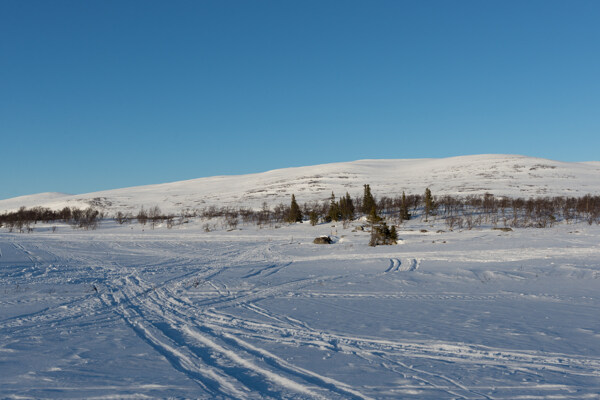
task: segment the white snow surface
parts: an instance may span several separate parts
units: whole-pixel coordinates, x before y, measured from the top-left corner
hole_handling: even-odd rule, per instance
[[[370,184],[375,196],[398,196],[403,192],[421,194],[428,186],[435,195],[451,194],[458,195],[481,194],[489,192],[499,196],[523,197],[550,196],[579,196],[587,194],[600,194],[600,162],[569,163],[516,155],[491,155],[456,156],[442,159],[366,160],[273,170],[262,173],[234,176],[219,176],[169,183],[143,186],[75,195],[54,195],[43,194],[0,200],[0,211],[14,211],[21,207],[43,206],[58,209],[68,206],[85,207],[92,205],[111,213],[131,211],[137,211],[143,206],[147,207],[159,206],[165,213],[177,213],[184,209],[198,209],[213,205],[258,208],[265,202],[272,206],[279,203],[289,203],[290,195],[294,193],[299,202],[321,201],[328,199],[333,190],[338,197],[348,191],[352,196],[361,195],[363,184]]]
[[[600,391],[600,226],[583,224],[562,224],[546,229],[446,231],[440,223],[416,220],[401,225],[399,245],[367,247],[369,233],[354,229],[359,222],[347,226],[297,224],[261,229],[249,225],[230,232],[210,221],[212,232],[203,231],[204,220],[192,220],[173,229],[103,222],[97,231],[79,231],[66,226],[37,225],[32,234],[0,233],[0,398],[61,398],[350,399],[595,399]],[[320,235],[336,235],[334,245],[314,245],[311,240]]]

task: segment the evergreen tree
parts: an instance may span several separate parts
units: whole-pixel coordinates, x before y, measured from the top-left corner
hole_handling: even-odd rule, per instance
[[[400,209],[400,218],[402,221],[409,220],[410,218],[410,214],[408,210],[409,208],[406,197],[405,193],[403,191]]]
[[[329,219],[333,221],[337,221],[341,220],[342,215],[341,214],[339,205],[335,200],[335,196],[333,192],[332,192],[328,214]]]
[[[312,210],[309,215],[310,221],[311,226],[315,226],[318,222],[318,215],[316,211],[314,210]]]
[[[371,192],[370,187],[368,184],[364,184],[364,191],[362,205],[362,210],[364,214],[368,215],[371,213],[372,209],[377,207],[376,206],[375,200]]]
[[[392,243],[392,244],[396,244],[398,239],[398,234],[395,226],[393,224],[390,230],[390,236],[389,236]]]
[[[354,219],[354,214],[355,210],[353,202],[348,192],[347,192],[345,196],[340,198],[339,202],[339,206],[341,217],[344,221],[349,221]]]
[[[372,206],[371,211],[367,217],[368,222],[369,222],[372,224],[376,224],[380,222],[381,222],[382,218],[377,214],[377,211],[375,207],[373,207]]]
[[[435,209],[435,202],[434,202],[432,194],[429,188],[426,188],[424,196],[424,203],[425,203],[424,207],[425,217],[425,221],[427,221],[429,215],[432,214]]]
[[[395,226],[391,226],[391,230],[384,221],[380,225],[374,226],[369,244],[370,246],[385,245],[389,245],[396,244],[398,239],[397,232]]]
[[[302,222],[302,218],[303,218],[301,210],[299,206],[296,201],[295,196],[296,195],[292,194],[291,203],[289,213],[288,215],[287,222],[293,223],[296,222]]]

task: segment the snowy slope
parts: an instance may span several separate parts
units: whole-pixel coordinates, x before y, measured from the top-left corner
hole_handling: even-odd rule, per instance
[[[368,247],[369,233],[339,226],[337,244],[327,246],[311,244],[314,236],[330,233],[331,225],[294,224],[271,230],[244,225],[240,230],[204,232],[200,222],[152,230],[137,224],[119,226],[107,221],[96,231],[80,231],[61,224],[56,232],[43,224],[30,234],[0,233],[0,398],[105,399],[175,398],[218,399],[597,399],[600,392],[600,254],[598,225],[563,224],[547,229],[519,229],[509,233],[483,229],[435,233],[440,228],[415,219],[401,225],[399,246]]]
[[[20,197],[0,201],[0,212],[17,209],[21,206],[42,206],[56,208],[67,206],[86,207],[91,204],[105,209],[109,212],[137,210],[143,205],[147,207],[158,205],[164,212],[177,212],[184,208],[201,208],[211,205],[222,205],[258,207],[265,201],[271,205],[288,201],[293,192],[300,202],[328,199],[332,191],[341,196],[347,191],[353,196],[362,193],[362,184],[369,183],[376,196],[390,195],[395,196],[404,190],[408,193],[422,193],[427,186],[436,194],[481,194],[489,192],[499,195],[524,197],[554,195],[577,196],[587,194],[600,194],[600,162],[570,163],[516,155],[476,155],[438,159],[366,160],[273,170],[262,173],[234,176],[218,176],[170,183],[142,186],[75,195],[44,194]]]

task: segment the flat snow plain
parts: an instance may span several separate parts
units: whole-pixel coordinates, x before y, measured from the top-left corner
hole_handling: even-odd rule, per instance
[[[510,233],[488,229],[436,232],[445,226],[425,224],[418,219],[400,227],[400,244],[393,246],[367,247],[369,233],[339,226],[299,224],[261,229],[249,225],[230,232],[220,229],[204,233],[201,220],[172,228],[104,223],[96,231],[79,231],[60,225],[55,233],[44,224],[29,234],[0,233],[0,398],[318,398],[485,399],[598,398],[600,387],[600,227],[583,224],[562,224],[548,229],[518,229]],[[338,240],[332,245],[312,245],[315,236],[334,233]]]

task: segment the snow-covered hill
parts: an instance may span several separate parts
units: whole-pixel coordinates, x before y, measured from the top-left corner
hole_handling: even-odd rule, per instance
[[[333,190],[337,196],[348,191],[352,196],[361,194],[363,184],[368,183],[376,196],[389,195],[395,196],[404,191],[411,193],[422,193],[427,186],[435,195],[448,194],[464,195],[489,193],[517,197],[544,196],[578,196],[588,194],[600,194],[600,162],[570,163],[516,155],[474,155],[439,159],[363,160],[275,170],[262,173],[233,176],[220,176],[168,183],[127,188],[75,195],[48,193],[0,200],[0,212],[14,210],[20,207],[44,206],[56,209],[66,206],[86,207],[90,205],[103,208],[109,212],[137,210],[142,206],[150,207],[156,205],[166,212],[177,212],[185,208],[201,208],[212,205],[220,206],[227,205],[235,206],[260,207],[263,202],[273,205],[282,202],[287,203],[292,193],[302,202],[327,199]]]

